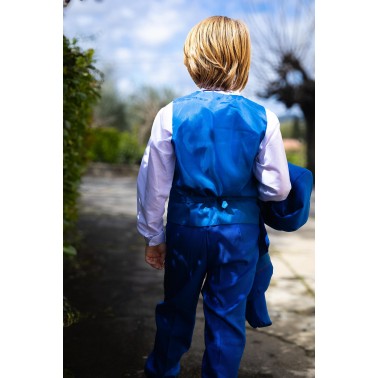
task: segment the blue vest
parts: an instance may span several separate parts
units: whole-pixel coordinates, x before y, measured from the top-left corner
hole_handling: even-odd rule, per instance
[[[253,173],[254,162],[259,150],[259,146],[265,135],[267,123],[265,108],[242,96],[209,91],[198,91],[173,101],[172,142],[176,157],[175,171],[169,200],[167,220],[173,223],[190,226],[209,226],[222,224],[245,223],[259,224],[259,211],[257,196],[257,181]]]

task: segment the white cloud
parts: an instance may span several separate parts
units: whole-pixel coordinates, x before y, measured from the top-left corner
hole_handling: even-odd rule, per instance
[[[135,11],[129,7],[123,7],[122,9],[118,11],[118,13],[122,18],[127,19],[132,19],[135,15]]]
[[[84,28],[92,24],[94,20],[94,18],[90,16],[85,15],[81,15],[81,16],[77,18],[77,23],[79,26]]]
[[[138,23],[136,24],[135,37],[139,42],[149,46],[156,46],[168,41],[173,38],[177,32],[181,30],[183,25],[180,21],[180,13],[176,10],[172,9],[168,9],[158,12],[152,7],[147,14],[146,17],[140,18]]]
[[[122,26],[116,26],[108,31],[108,35],[110,40],[113,42],[118,43],[122,43],[125,38],[129,35],[129,32],[126,27]]]
[[[114,55],[116,59],[122,62],[123,61],[128,61],[132,56],[132,51],[129,49],[124,47],[120,47],[115,50]]]

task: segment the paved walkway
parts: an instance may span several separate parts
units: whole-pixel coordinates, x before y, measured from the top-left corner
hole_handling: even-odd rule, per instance
[[[65,377],[94,378],[143,377],[143,364],[153,344],[155,327],[154,320],[154,307],[162,298],[162,288],[163,272],[154,270],[144,263],[144,243],[135,228],[136,190],[135,177],[101,177],[85,176],[81,188],[80,215],[79,228],[82,240],[78,261],[65,267],[64,293],[81,314],[81,321],[64,329],[64,357]],[[240,368],[239,378],[256,377],[264,378],[314,377],[314,211],[306,225],[294,233],[284,233],[268,229],[271,242],[270,251],[275,273],[266,297],[273,325],[264,329],[254,330],[247,325],[247,344]],[[183,357],[180,378],[200,378],[200,368],[203,349],[203,333],[204,321],[201,299],[197,311],[197,320],[191,350]]]

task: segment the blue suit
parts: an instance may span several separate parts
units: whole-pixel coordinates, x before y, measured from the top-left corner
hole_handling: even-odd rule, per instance
[[[236,378],[245,343],[245,322],[246,300],[251,289],[259,256],[260,212],[258,200],[257,180],[253,174],[253,169],[260,144],[265,136],[267,125],[266,112],[263,107],[241,96],[235,95],[229,96],[214,92],[197,92],[173,101],[172,132],[172,142],[176,158],[175,170],[169,200],[166,231],[167,254],[165,262],[164,301],[156,306],[156,320],[157,330],[153,352],[148,357],[145,370],[148,377],[173,377],[178,375],[180,368],[179,362],[181,357],[190,347],[199,295],[202,291],[205,319],[205,351],[202,363],[202,377],[213,378]]]
[[[262,220],[257,188],[258,183],[253,173],[254,163],[261,143],[265,136],[267,125],[266,113],[263,107],[241,96],[227,96],[213,92],[197,92],[178,99],[173,102],[172,141],[176,157],[175,170],[169,200],[166,231],[167,253],[165,263],[164,300],[156,306],[156,323],[157,329],[154,347],[146,362],[145,370],[147,377],[174,377],[179,374],[181,357],[190,347],[199,295],[202,291],[205,320],[205,351],[202,362],[202,378],[236,378],[245,344],[245,321],[250,319],[252,323],[265,320],[261,302],[255,300],[250,290],[260,290],[260,284],[266,282],[266,273],[257,275],[261,278],[255,280],[256,270],[266,272],[265,266],[269,256],[266,252],[268,247],[268,240],[262,236],[265,229]],[[249,296],[251,306],[247,306]]]

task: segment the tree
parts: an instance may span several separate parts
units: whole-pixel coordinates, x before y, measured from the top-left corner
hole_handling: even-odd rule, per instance
[[[144,86],[130,96],[129,101],[130,106],[129,107],[130,122],[138,129],[138,141],[140,145],[145,145],[148,140],[153,122],[159,110],[173,100],[177,96],[171,89],[167,88],[159,89],[148,86]]]
[[[314,65],[314,0],[271,0],[266,2],[252,3],[248,10],[251,14],[249,21],[252,41],[253,55],[251,73],[255,78],[255,85],[260,88],[257,95],[263,98],[268,98],[272,97],[281,102],[289,109],[296,103],[301,110],[306,123],[306,154],[307,166],[315,175],[315,88]]]
[[[113,127],[121,131],[130,130],[131,126],[129,117],[128,116],[128,107],[126,99],[121,97],[117,90],[113,79],[111,70],[107,69],[104,72],[104,82],[101,88],[101,97],[94,109],[94,118],[93,127]]]

